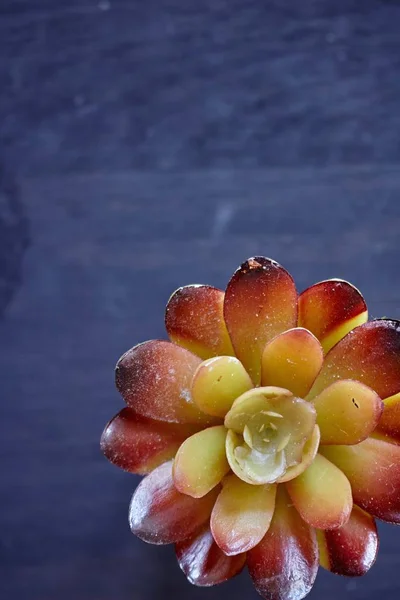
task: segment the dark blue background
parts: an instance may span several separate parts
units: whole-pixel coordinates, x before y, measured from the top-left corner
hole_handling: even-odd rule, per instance
[[[301,289],[319,279],[336,276],[350,279],[365,293],[372,317],[400,316],[399,236],[400,230],[400,37],[400,4],[395,0],[286,0],[263,2],[256,0],[68,0],[0,0],[0,386],[1,390],[0,579],[1,597],[19,600],[157,600],[174,595],[192,599],[257,598],[245,574],[224,586],[206,591],[189,586],[175,564],[172,548],[146,546],[129,533],[126,509],[137,478],[117,471],[99,454],[98,441],[104,424],[122,405],[113,383],[113,366],[121,353],[141,340],[163,336],[163,308],[171,292],[180,285],[199,281],[223,287],[238,264],[251,255],[265,253],[289,268]],[[396,597],[399,593],[400,531],[383,525],[377,566],[362,580],[345,580],[322,572],[309,599]]]

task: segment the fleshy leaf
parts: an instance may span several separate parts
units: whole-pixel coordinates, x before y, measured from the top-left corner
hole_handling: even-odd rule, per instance
[[[179,447],[184,440],[195,432],[196,426],[155,421],[137,414],[132,409],[124,408],[106,425],[101,438],[101,449],[110,462],[123,469],[132,473],[145,474],[164,462],[174,457]]]
[[[327,531],[318,530],[317,534],[320,552],[320,565],[336,574],[346,576],[360,576],[365,574],[375,562],[378,549],[378,534],[374,518],[355,505],[348,522],[339,529]]]
[[[399,393],[384,400],[384,409],[377,428],[378,431],[392,438],[398,443],[400,443],[400,393]]]
[[[323,351],[321,345],[315,336],[303,328],[293,328],[278,335],[265,346],[262,356],[262,386],[270,385],[288,389],[297,397],[304,398],[309,391],[315,379],[321,368],[323,360]]]
[[[190,392],[191,381],[195,371],[201,362],[199,358],[187,350],[167,341],[153,340],[138,345],[127,352],[119,359],[116,368],[116,385],[128,406],[144,416],[154,419],[172,422],[205,424],[210,423],[210,417],[201,412],[192,400]]]
[[[211,286],[205,285],[189,285],[180,288],[173,293],[166,307],[165,321],[166,329],[171,340],[177,344],[186,348],[204,359],[220,355],[234,355],[233,349],[225,323],[223,315],[224,292]]]
[[[224,480],[222,489],[214,507],[211,518],[211,531],[216,542],[226,555],[235,555],[249,550],[258,544],[264,536],[269,527],[275,506],[276,485],[251,485],[241,480],[234,475],[230,475]]]
[[[326,356],[321,370],[307,398],[312,399],[330,384],[339,379],[351,379],[359,381],[370,387],[383,399],[400,392],[400,322],[391,320],[376,320],[361,325],[349,333],[332,348]]]
[[[310,591],[316,578],[318,567],[318,548],[315,531],[303,521],[285,492],[284,486],[279,486],[278,491],[276,509],[269,529],[261,542],[247,554],[248,569],[258,593],[267,600],[302,600]]]
[[[225,443],[227,431],[224,426],[214,426],[199,432],[191,436],[182,444],[177,453],[174,462],[173,475],[176,488],[181,492],[197,498],[204,496],[220,482],[229,470],[229,466],[225,452]]]
[[[299,325],[311,331],[321,342],[323,348],[326,353],[351,330],[367,321],[368,313],[365,301],[358,289],[348,282],[338,279],[332,279],[317,283],[304,291],[299,297]]]
[[[175,488],[172,477],[172,462],[167,462],[158,467],[143,479],[137,488],[132,498],[129,510],[129,521],[132,532],[145,542],[156,544],[167,544],[176,542],[186,538],[191,535],[204,523],[208,520],[218,493],[218,488],[212,491],[201,499],[196,499],[181,493]]]
[[[322,446],[320,451],[343,471],[351,483],[354,501],[359,506],[374,516],[389,522],[400,523],[400,447],[380,439],[368,438],[359,444],[351,446]]]
[[[229,283],[225,294],[224,311],[225,320],[236,355],[240,359],[256,385],[260,383],[261,371],[261,358],[264,347],[270,340],[278,334],[295,326],[297,318],[297,294],[294,281],[287,271],[276,262],[264,257],[254,257],[244,262],[234,274]]]
[[[223,418],[231,407],[236,398],[253,387],[251,379],[238,359],[227,356],[221,356],[209,359],[200,364],[193,377],[191,391],[193,399],[196,405],[204,412],[211,415]]]
[[[293,502],[301,517],[311,526],[323,529],[339,528],[348,521],[352,508],[352,492],[350,484],[345,475],[332,463],[318,453],[314,460],[308,468],[296,478],[286,483],[286,487]]]
[[[207,525],[190,537],[176,544],[175,549],[179,565],[189,581],[196,586],[210,586],[222,583],[238,574],[243,569],[246,559],[246,554],[241,554],[233,556],[226,556],[215,542],[208,526]]]
[[[328,444],[345,445],[356,444],[367,438],[377,425],[382,414],[383,406],[381,399],[371,388],[357,381],[349,380],[340,380],[330,385],[313,400],[317,413],[317,420],[321,433],[321,444]]]

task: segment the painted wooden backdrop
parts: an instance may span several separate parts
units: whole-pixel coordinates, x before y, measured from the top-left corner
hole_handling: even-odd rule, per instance
[[[293,273],[300,290],[319,279],[336,276],[349,279],[363,291],[373,317],[400,316],[400,143],[400,61],[398,29],[400,6],[396,1],[294,1],[218,0],[146,0],[69,0],[2,0],[0,7],[0,362],[2,474],[0,480],[0,589],[3,597],[18,600],[159,600],[174,596],[191,600],[257,598],[245,574],[218,589],[202,590],[189,586],[175,563],[172,548],[146,546],[129,533],[126,510],[137,479],[114,469],[99,453],[98,440],[105,423],[122,405],[113,383],[113,367],[119,355],[139,341],[163,336],[163,307],[171,292],[180,285],[199,281],[223,287],[238,264],[255,253],[274,257]],[[379,562],[363,580],[345,580],[322,572],[310,597],[314,600],[395,598],[400,592],[400,531],[382,524]]]

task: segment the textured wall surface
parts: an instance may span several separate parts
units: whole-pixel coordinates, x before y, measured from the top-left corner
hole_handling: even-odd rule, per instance
[[[397,1],[307,0],[302,1],[210,0],[99,0],[1,0],[0,5],[0,369],[1,392],[0,451],[4,464],[0,486],[0,587],[2,597],[19,600],[159,600],[174,595],[187,599],[257,598],[245,574],[219,588],[203,590],[190,587],[175,564],[172,548],[146,546],[129,533],[126,508],[138,478],[117,471],[99,454],[98,439],[106,420],[123,406],[113,384],[113,367],[120,354],[141,340],[163,336],[163,307],[173,289],[186,283],[203,282],[223,287],[238,264],[253,254],[270,255],[292,271],[300,290],[319,279],[336,276],[349,279],[364,291],[372,317],[400,315],[399,253],[400,249],[400,37],[400,6]],[[381,524],[381,549],[376,566],[362,580],[346,580],[321,572],[310,598],[366,600],[399,595],[400,531]]]
[[[261,3],[257,0],[148,0],[144,3],[137,0],[1,0],[0,34],[1,138],[23,172],[55,173],[91,169],[187,169],[195,167],[238,167],[324,165],[395,162],[400,159],[398,98],[400,93],[398,28],[400,7],[397,1],[349,0],[273,0]]]

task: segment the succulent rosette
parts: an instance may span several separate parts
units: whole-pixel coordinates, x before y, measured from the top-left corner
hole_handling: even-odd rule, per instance
[[[178,563],[190,582],[202,586],[214,585],[234,577],[246,564],[257,591],[268,600],[300,600],[311,590],[319,565],[339,575],[354,576],[365,574],[375,561],[378,545],[375,518],[400,524],[400,322],[387,319],[368,321],[367,306],[360,292],[347,281],[336,279],[319,282],[298,295],[293,278],[282,266],[262,256],[246,260],[233,275],[225,292],[208,285],[191,285],[178,289],[167,302],[165,325],[170,341],[152,340],[135,346],[121,357],[116,368],[116,384],[127,406],[106,425],[101,442],[103,452],[112,463],[132,473],[146,475],[132,497],[129,512],[130,529],[145,542],[175,545]]]

